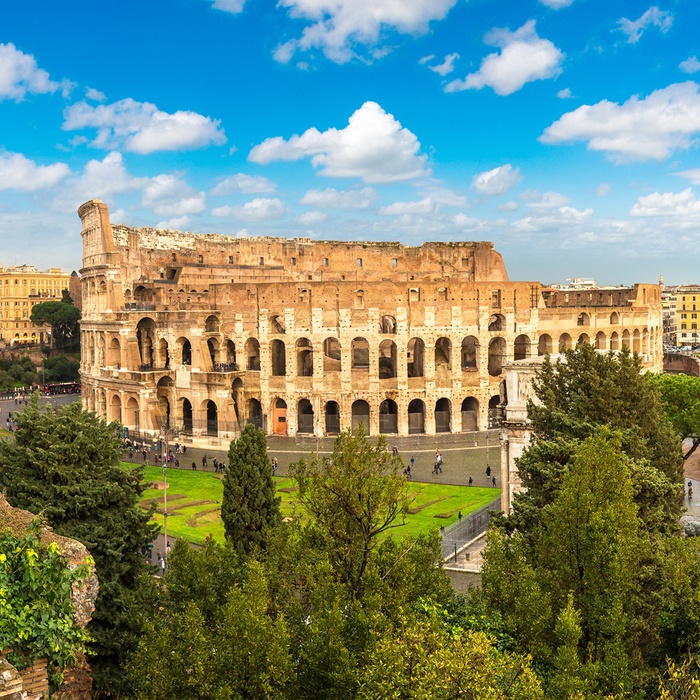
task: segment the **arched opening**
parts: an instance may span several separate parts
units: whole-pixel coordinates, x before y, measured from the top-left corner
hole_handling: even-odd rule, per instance
[[[588,314],[584,312],[582,312],[578,315],[577,320],[577,326],[586,326],[590,325],[590,318]]]
[[[339,372],[341,369],[341,347],[338,340],[335,338],[326,338],[323,343],[323,369],[324,373],[329,372]]]
[[[219,361],[218,356],[218,349],[219,345],[217,340],[210,337],[207,341],[207,345],[212,367],[215,370],[219,369],[218,364]]]
[[[121,407],[122,407],[120,396],[116,394],[114,394],[111,399],[110,404],[110,410],[109,421],[115,421],[121,423],[122,419]]]
[[[408,406],[408,430],[409,434],[421,434],[425,432],[425,410],[423,401],[419,399],[413,399]]]
[[[530,338],[525,335],[520,335],[515,339],[514,346],[514,360],[520,360],[527,359],[530,355]]]
[[[356,400],[352,405],[352,433],[357,434],[360,423],[363,425],[365,435],[370,435],[370,411],[369,404],[364,400]]]
[[[611,335],[610,340],[610,350],[612,350],[616,351],[620,349],[619,336],[617,332],[613,332]]]
[[[407,348],[407,377],[420,377],[424,376],[424,364],[425,348],[423,340],[419,338],[413,338],[409,340]]]
[[[447,433],[451,432],[451,406],[450,401],[446,398],[441,398],[436,402],[435,411],[435,433]]]
[[[451,341],[445,337],[441,337],[436,341],[435,348],[435,365],[436,371],[442,368],[449,371],[451,368]]]
[[[327,401],[325,408],[325,430],[326,434],[340,434],[340,417],[339,404],[335,401]]]
[[[302,433],[314,433],[314,413],[312,403],[307,399],[301,399],[298,403],[298,423],[297,432]]]
[[[397,377],[397,347],[395,342],[391,340],[383,340],[379,346],[379,362],[378,373],[379,379],[390,379]]]
[[[633,352],[640,353],[641,351],[641,340],[640,331],[636,328],[633,333],[633,343],[632,348]]]
[[[270,318],[270,333],[275,334],[286,334],[286,328],[283,317],[279,315],[272,315]]]
[[[386,399],[381,402],[379,409],[379,432],[382,434],[393,434],[398,433],[398,408],[396,402],[390,399]]]
[[[619,314],[616,312],[612,312],[610,318],[610,323],[611,325],[615,325],[619,324]]]
[[[565,333],[560,336],[559,341],[559,352],[563,352],[572,348],[572,341],[571,336],[567,333]]]
[[[488,408],[488,425],[490,429],[498,427],[500,423],[500,412],[499,408],[500,402],[500,395],[495,395],[490,398]]]
[[[260,401],[254,398],[249,398],[247,404],[247,423],[251,424],[258,428],[263,428],[262,411],[262,407]]]
[[[133,298],[135,302],[149,302],[151,298],[150,292],[143,285],[139,285],[134,289]],[[103,279],[100,283],[100,292],[104,294],[106,291],[106,284]]]
[[[461,362],[462,370],[476,370],[478,364],[479,346],[478,339],[473,336],[468,336],[463,339],[462,344],[462,360]]]
[[[369,370],[369,345],[367,339],[360,337],[353,338],[351,349],[352,369]]]
[[[479,413],[479,404],[477,399],[473,397],[469,397],[464,399],[461,406],[462,432],[469,432],[479,430],[478,411]]]
[[[258,340],[254,338],[250,338],[245,342],[246,368],[250,371],[260,371],[260,346]]]
[[[112,367],[119,369],[121,365],[121,348],[119,338],[113,337],[110,341],[108,352],[108,364]]]
[[[598,350],[606,350],[607,345],[606,342],[606,335],[601,331],[596,334],[595,339],[595,348]]]
[[[157,415],[160,422],[158,427],[170,427],[170,402],[169,398],[172,394],[173,386],[173,381],[170,377],[164,376],[158,381],[156,389],[158,401],[157,408]]]
[[[584,333],[582,333],[579,337],[577,341],[577,346],[580,346],[586,343],[590,343],[590,339],[588,335]]]
[[[544,334],[540,336],[538,343],[538,354],[540,356],[552,353],[552,341],[551,336],[547,334]]]
[[[642,334],[642,345],[641,352],[646,355],[651,354],[651,350],[649,342],[650,335],[648,329],[644,327]]]
[[[231,371],[238,371],[238,368],[236,356],[236,347],[234,341],[228,340],[226,344],[226,362],[230,367]]]
[[[231,394],[236,422],[239,427],[241,426],[242,420],[241,410],[243,406],[244,394],[244,386],[241,377],[236,377],[232,383],[232,390]]]
[[[503,315],[499,314],[494,314],[490,316],[488,324],[488,331],[493,332],[500,332],[505,330],[505,319]]]
[[[491,376],[497,376],[501,374],[502,370],[502,366],[505,360],[506,352],[506,343],[504,339],[500,337],[496,337],[490,341],[488,351],[488,371]]]
[[[139,321],[136,330],[136,335],[138,343],[140,355],[140,363],[144,369],[154,367],[155,324],[153,320],[149,318],[144,318]]]
[[[278,339],[273,339],[270,344],[271,372],[272,376],[286,376],[286,348],[284,342]]]
[[[192,434],[193,428],[193,412],[191,403],[186,397],[181,400],[181,412],[183,424],[182,431],[186,434]]]
[[[206,403],[206,428],[208,436],[218,436],[218,408],[215,402],[209,399]]]
[[[219,322],[218,318],[214,315],[210,315],[205,322],[205,332],[210,333],[219,333]]]
[[[169,370],[170,364],[169,346],[166,339],[162,338],[159,341],[158,350],[159,348],[159,365]]]
[[[311,343],[307,338],[301,338],[296,341],[297,363],[297,372],[298,376],[304,376],[309,377],[313,376],[313,351]]]
[[[192,365],[192,351],[190,341],[186,338],[182,337],[177,340],[176,343],[180,352],[180,359],[182,365]]]
[[[394,317],[389,315],[384,315],[386,316],[382,316],[380,323],[380,333],[385,334],[396,334],[396,321]]]
[[[287,435],[287,404],[283,399],[279,398],[273,402],[273,433],[277,435]]]
[[[628,330],[624,330],[622,336],[622,346],[631,349],[630,340],[630,334]]]

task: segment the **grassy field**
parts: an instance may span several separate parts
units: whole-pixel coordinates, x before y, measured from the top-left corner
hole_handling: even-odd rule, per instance
[[[220,518],[220,507],[223,490],[223,475],[204,472],[175,469],[167,469],[168,536],[181,537],[200,543],[209,535],[220,542],[224,539],[223,524]],[[453,523],[458,517],[459,511],[464,516],[487,505],[500,495],[500,489],[444,485],[415,482],[410,482],[409,491],[411,500],[404,524],[392,530],[394,535],[400,537],[422,533]],[[144,493],[143,507],[148,507],[155,498],[158,509],[153,519],[162,527],[163,516],[162,468],[150,466],[145,469],[145,478],[155,486]],[[290,478],[276,476],[275,481],[283,515],[291,517],[301,517],[301,509],[295,496],[295,484]]]

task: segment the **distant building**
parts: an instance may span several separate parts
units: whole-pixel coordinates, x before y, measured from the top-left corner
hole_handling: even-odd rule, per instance
[[[700,345],[700,332],[698,329],[698,318],[700,314],[700,286],[696,285],[683,285],[675,288],[676,334],[675,344],[680,347]]]
[[[19,343],[33,344],[47,342],[50,337],[50,329],[46,326],[41,327],[33,324],[30,319],[32,307],[36,304],[51,300],[60,301],[63,290],[69,288],[70,274],[57,268],[50,268],[43,272],[30,265],[0,267],[0,343],[4,342],[13,345]]]

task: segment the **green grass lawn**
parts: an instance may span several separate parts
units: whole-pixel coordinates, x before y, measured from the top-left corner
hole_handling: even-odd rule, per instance
[[[201,544],[209,534],[218,541],[224,541],[223,523],[220,518],[220,508],[223,490],[223,475],[179,469],[167,469],[168,536],[185,538]],[[465,516],[489,504],[500,495],[500,489],[444,485],[416,482],[409,482],[410,501],[409,510],[404,523],[392,530],[394,535],[400,537],[425,533],[442,525],[447,526],[457,520],[459,511]],[[145,479],[160,487],[148,489],[144,494],[142,505],[146,508],[154,498],[159,509],[153,518],[163,528],[163,511],[162,471],[161,467],[147,466],[145,470]],[[278,496],[282,497],[281,508],[283,516],[302,517],[301,509],[295,496],[295,486],[293,480],[285,477],[275,477]]]

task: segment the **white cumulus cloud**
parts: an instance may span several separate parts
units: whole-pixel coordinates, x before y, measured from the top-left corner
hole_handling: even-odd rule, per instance
[[[396,202],[380,208],[378,213],[381,215],[429,215],[438,213],[440,208],[439,203],[430,196],[418,201]]]
[[[38,165],[33,161],[18,153],[0,152],[0,190],[14,189],[19,191],[32,192],[42,189],[53,187],[70,174],[70,168],[64,163],[57,163],[49,165]]]
[[[564,115],[545,130],[540,139],[543,143],[552,144],[581,140],[588,141],[588,149],[606,152],[616,162],[652,160],[662,160],[678,149],[686,149],[691,145],[694,136],[700,129],[700,96],[697,83],[690,82],[675,84],[653,92],[646,98],[632,97],[622,105],[605,100],[593,105],[585,105]]]
[[[333,188],[327,188],[323,190],[308,190],[299,202],[304,205],[325,208],[348,209],[366,209],[376,202],[378,196],[375,190],[369,187],[358,190],[341,191]]]
[[[54,93],[61,85],[57,82],[51,80],[48,72],[38,67],[34,57],[19,50],[11,43],[0,44],[0,101],[4,99],[12,99],[19,102],[24,99],[27,93],[35,94]]]
[[[300,135],[294,135],[288,141],[281,137],[269,138],[253,148],[248,157],[251,162],[266,164],[279,160],[289,161],[310,158],[313,166],[320,169],[319,174],[331,177],[358,177],[368,183],[385,183],[409,180],[429,174],[426,155],[419,155],[420,144],[416,136],[374,102],[366,102],[349,119],[348,126],[342,129],[331,128],[323,133],[312,127]]]
[[[186,216],[182,216],[180,217],[175,217],[168,220],[161,221],[156,224],[155,228],[160,229],[181,230],[190,224],[190,217]]]
[[[646,196],[640,197],[630,210],[631,216],[697,216],[700,212],[700,202],[689,187],[678,193],[667,192],[663,193],[656,192]]]
[[[454,71],[454,64],[455,60],[459,59],[460,55],[457,53],[451,53],[446,56],[442,64],[434,66],[429,66],[430,70],[444,77],[444,76]]]
[[[297,221],[302,224],[307,225],[315,225],[323,222],[327,220],[328,216],[326,213],[317,211],[309,211],[297,217]]]
[[[234,216],[239,219],[250,221],[260,221],[285,218],[289,214],[289,210],[285,204],[278,198],[256,198],[240,206],[234,207],[230,206],[226,206],[218,208],[212,210],[212,215],[219,217],[227,217]]]
[[[206,207],[206,196],[204,192],[198,192],[191,187],[177,175],[163,174],[151,179],[144,189],[141,204],[145,207],[152,209],[158,216],[173,217],[181,217],[194,214],[198,214],[204,211]]]
[[[369,53],[364,57],[367,61],[383,55],[388,51],[378,46],[387,31],[416,35],[427,31],[430,21],[443,19],[455,4],[456,0],[376,0],[368,4],[366,0],[280,0],[278,5],[288,9],[291,17],[308,22],[300,37],[292,39],[278,47],[274,54],[275,60],[287,63],[297,50],[304,51],[320,49],[328,59],[338,63],[344,63],[358,55],[358,51],[369,48]]]
[[[472,187],[480,194],[492,196],[505,194],[523,179],[521,174],[518,168],[513,168],[511,164],[507,164],[488,171],[483,172],[473,178]]]
[[[661,10],[655,5],[646,10],[639,19],[632,21],[626,18],[620,19],[618,25],[620,30],[627,35],[628,43],[637,43],[645,30],[652,26],[659,28],[662,33],[668,32],[673,22],[673,15],[669,12]]]
[[[244,193],[248,194],[263,193],[271,193],[275,192],[277,188],[275,183],[267,178],[262,176],[252,176],[242,173],[238,173],[221,181],[211,190],[210,194],[214,196],[223,196],[235,193]]]
[[[219,145],[225,142],[226,138],[219,121],[190,111],[177,111],[171,114],[161,111],[154,104],[138,102],[129,98],[110,104],[93,106],[84,101],[76,103],[66,109],[63,129],[69,131],[87,129],[97,129],[97,135],[91,145],[101,148],[122,148],[127,151],[144,154],[160,151],[192,150],[215,144]]]
[[[478,72],[469,74],[464,80],[454,80],[445,86],[445,92],[455,92],[471,89],[480,89],[486,86],[493,88],[496,93],[503,96],[511,94],[522,88],[528,82],[556,77],[561,72],[561,65],[564,55],[551,41],[540,38],[536,33],[534,20],[530,20],[517,30],[512,32],[506,28],[495,28],[484,37],[485,44],[500,47],[501,53],[492,53],[484,59]]]
[[[213,8],[232,14],[237,14],[242,12],[245,4],[245,0],[214,0],[213,4]]]
[[[692,56],[687,59],[679,64],[680,69],[687,73],[692,73],[696,72],[700,70],[700,63],[696,56]]]

